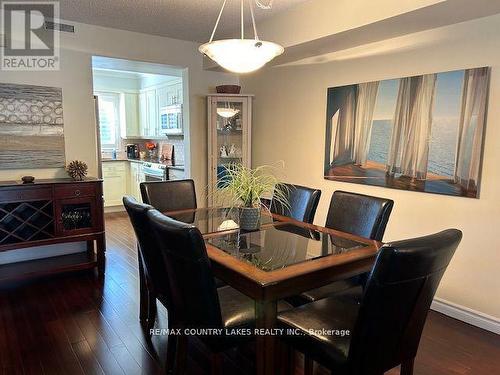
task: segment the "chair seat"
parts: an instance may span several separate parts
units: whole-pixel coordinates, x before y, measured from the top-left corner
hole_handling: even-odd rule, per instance
[[[346,362],[348,357],[352,331],[358,314],[360,304],[355,302],[350,302],[331,297],[314,302],[283,312],[278,315],[278,321],[281,328],[288,329],[297,329],[301,334],[288,335],[284,338],[291,342],[294,347],[309,354],[315,359],[324,363],[335,363],[339,366]],[[341,332],[328,332],[324,330],[350,331],[342,337]]]
[[[221,336],[201,336],[200,338],[214,351],[221,351],[237,345],[242,341],[248,340],[253,338],[253,332],[249,335],[245,334],[241,335],[231,334],[226,334],[232,329],[253,329],[255,326],[255,301],[230,286],[226,286],[217,289],[221,311],[223,326],[226,330]],[[283,312],[294,307],[284,301],[279,301],[278,306],[278,312]]]
[[[233,328],[246,326],[253,327],[255,323],[255,301],[230,286],[226,286],[218,289],[218,292],[224,328]],[[279,301],[278,306],[278,312],[282,312],[293,307],[285,301]]]
[[[329,297],[331,297],[347,290],[360,287],[359,283],[356,277],[351,279],[341,280],[331,283],[321,287],[304,292],[299,295],[288,298],[287,299],[288,302],[295,306],[299,306],[305,304],[323,299]]]

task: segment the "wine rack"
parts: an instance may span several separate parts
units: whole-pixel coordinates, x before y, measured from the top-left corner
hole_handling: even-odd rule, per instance
[[[0,245],[31,241],[43,240],[53,238],[55,233],[53,210],[53,202],[50,200],[40,200],[42,201],[5,203],[0,203]]]

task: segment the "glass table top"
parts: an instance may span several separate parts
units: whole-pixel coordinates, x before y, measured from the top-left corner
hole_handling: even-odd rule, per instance
[[[208,243],[239,259],[246,261],[264,271],[271,271],[284,268],[296,264],[334,254],[341,254],[363,248],[370,245],[338,236],[309,229],[286,223],[280,223],[275,226],[268,226],[258,231],[253,232],[233,231],[213,237],[207,240]]]
[[[176,220],[186,223],[195,225],[199,229],[202,234],[206,234],[216,232],[237,229],[239,220],[237,209],[221,208],[211,208],[207,209],[199,209],[190,211],[175,213],[172,214],[167,212],[166,215]],[[273,223],[273,219],[270,215],[263,213],[261,216],[261,226],[267,224]]]

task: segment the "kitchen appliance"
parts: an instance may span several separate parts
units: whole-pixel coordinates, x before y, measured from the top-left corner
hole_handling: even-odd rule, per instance
[[[130,159],[139,159],[139,146],[136,144],[127,144],[126,146],[126,150],[127,158]]]
[[[162,164],[158,163],[153,163],[145,162],[142,166],[142,170],[144,174],[145,180],[146,182],[155,181],[166,181],[168,178],[168,172],[166,166]]]
[[[175,104],[166,106],[160,109],[160,136],[179,135],[183,132],[182,128],[183,124],[182,108],[182,104]]]

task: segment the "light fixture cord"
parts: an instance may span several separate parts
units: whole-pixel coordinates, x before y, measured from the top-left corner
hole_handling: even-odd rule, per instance
[[[217,19],[213,30],[210,38],[209,43],[211,43],[212,42],[216,31],[220,20],[226,4],[227,0],[224,0],[223,3],[222,7],[220,11]]]
[[[256,25],[254,13],[252,2],[252,0],[248,0],[249,5],[250,9],[252,22],[254,33],[254,37],[256,41],[259,41],[259,37],[258,37]],[[258,2],[257,3],[258,5]]]
[[[244,0],[242,0],[240,1],[241,15],[241,38],[243,41],[244,37]]]

